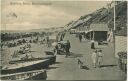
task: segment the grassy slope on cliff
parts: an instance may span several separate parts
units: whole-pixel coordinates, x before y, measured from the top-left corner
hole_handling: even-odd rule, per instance
[[[81,23],[77,24],[79,25],[74,26],[74,28],[79,27],[81,25],[87,25],[88,26],[93,23],[107,23],[109,28],[113,29],[114,27],[114,8],[113,7],[108,9],[106,8],[102,8],[90,14],[83,16],[80,17],[77,21],[83,20],[87,18],[89,15],[91,18],[85,22]],[[126,35],[127,33],[127,3],[125,0],[124,2],[120,2],[120,3],[116,5],[116,34],[119,35]]]

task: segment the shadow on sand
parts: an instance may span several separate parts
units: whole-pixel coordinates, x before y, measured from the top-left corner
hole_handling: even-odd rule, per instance
[[[60,67],[58,67],[49,67],[46,69],[56,69]]]
[[[62,62],[55,62],[55,64],[62,64]]]
[[[80,67],[82,68],[80,69],[90,70],[89,67],[88,67],[85,65],[84,65]]]
[[[118,65],[101,65],[100,68],[107,67],[113,67]]]
[[[77,54],[70,52],[70,56],[69,54],[68,58],[72,58],[83,57],[83,54]]]

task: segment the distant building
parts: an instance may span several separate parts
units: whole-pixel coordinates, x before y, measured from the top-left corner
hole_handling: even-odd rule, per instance
[[[76,32],[82,33],[88,31],[89,29],[88,30],[89,26],[80,25],[80,26],[76,28]]]
[[[109,29],[107,24],[101,24],[95,23],[97,24],[92,24],[90,25],[90,29],[88,33],[89,33],[90,36],[88,37],[92,40],[97,41],[107,41],[108,35],[108,33]]]

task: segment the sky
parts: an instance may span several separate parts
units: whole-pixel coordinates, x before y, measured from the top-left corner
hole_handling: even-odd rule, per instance
[[[62,27],[72,21],[76,20],[82,16],[90,13],[93,12],[98,9],[103,7],[104,6],[108,3],[110,2],[106,1],[54,1],[46,0],[48,1],[40,0],[3,0],[1,4],[2,6],[2,26],[1,30],[22,30],[39,29],[55,27]]]

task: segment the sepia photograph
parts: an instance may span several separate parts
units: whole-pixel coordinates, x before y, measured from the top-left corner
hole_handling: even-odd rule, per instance
[[[122,1],[106,0],[94,0],[90,1],[84,0],[59,0],[61,1],[55,0],[1,0],[0,5],[1,5],[0,14],[1,12],[0,18],[1,22],[0,33],[0,39],[1,37],[0,44],[1,47],[0,52],[0,81],[9,80],[96,80],[100,80],[104,81],[105,80],[126,81],[127,77],[127,1],[123,0]]]

